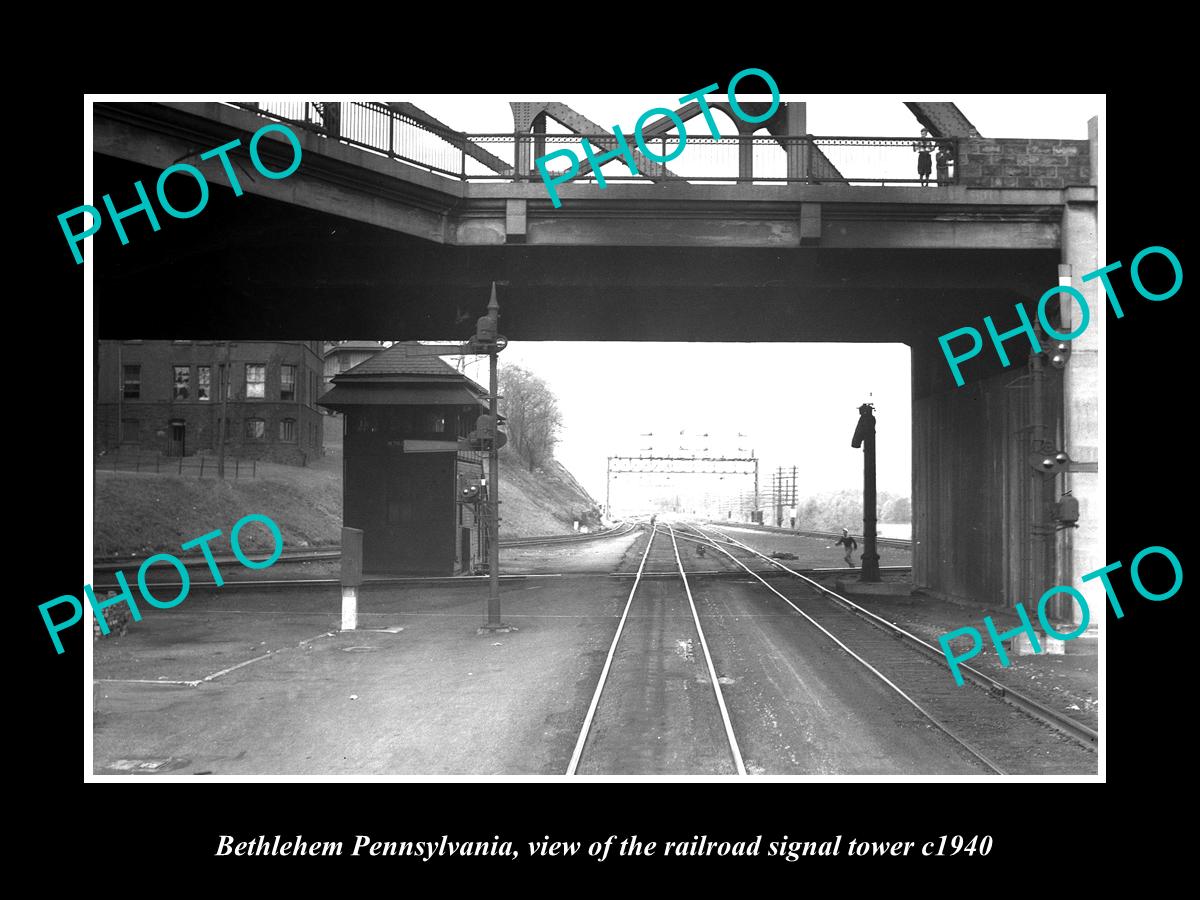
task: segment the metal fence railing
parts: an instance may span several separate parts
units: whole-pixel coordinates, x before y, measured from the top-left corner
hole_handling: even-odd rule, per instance
[[[203,478],[207,477],[218,478],[218,461],[215,457],[201,455],[191,456],[165,456],[161,454],[107,452],[96,456],[94,462],[94,470],[166,474]],[[257,476],[257,460],[248,460],[227,456],[225,460],[225,477],[235,479],[244,477],[253,478]]]
[[[913,137],[723,135],[718,141],[701,125],[702,133],[687,133],[683,150],[671,161],[631,173],[619,156],[602,164],[600,171],[605,181],[646,182],[669,180],[703,183],[840,183],[894,185],[921,183],[917,162],[922,150],[930,155],[930,185],[957,183],[954,162],[959,152],[958,138],[930,138],[924,143]],[[424,170],[461,181],[539,181],[541,177],[532,160],[558,150],[570,149],[581,162],[578,181],[596,181],[596,174],[588,169],[581,140],[587,138],[597,156],[615,147],[612,134],[564,134],[464,133],[432,126],[379,102],[341,102],[335,119],[327,104],[303,101],[228,104],[310,130]],[[678,151],[682,137],[673,131],[646,139],[647,149],[661,159]],[[547,162],[547,172],[561,175],[570,165],[569,157],[559,156]],[[633,135],[626,136],[631,149],[638,150]]]

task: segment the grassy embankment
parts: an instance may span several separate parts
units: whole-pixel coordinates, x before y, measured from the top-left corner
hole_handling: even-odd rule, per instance
[[[307,468],[259,462],[258,477],[225,480],[147,473],[97,471],[95,479],[94,550],[97,559],[120,555],[143,557],[155,552],[178,552],[180,544],[218,528],[223,536],[211,544],[215,554],[230,554],[228,535],[233,524],[248,513],[263,513],[280,525],[286,550],[334,546],[340,542],[342,507],[342,457],[336,450]],[[540,473],[530,473],[502,451],[501,458],[502,538],[570,533],[573,521],[594,508],[591,499],[556,462]],[[238,537],[243,547],[270,551],[270,535],[264,527],[250,524]]]

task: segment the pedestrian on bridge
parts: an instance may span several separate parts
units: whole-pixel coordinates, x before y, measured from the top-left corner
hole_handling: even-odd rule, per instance
[[[932,167],[932,157],[931,153],[933,146],[926,129],[921,129],[921,136],[919,141],[913,143],[912,149],[918,153],[917,164],[919,177],[921,186],[928,186]]]
[[[842,536],[839,540],[835,542],[835,546],[844,545],[845,549],[844,559],[850,567],[855,567],[852,555],[853,552],[858,546],[856,541],[849,533],[847,529],[843,527],[842,532]]]
[[[950,184],[949,166],[953,160],[953,149],[949,144],[941,143],[936,156],[937,178],[937,184],[940,186],[945,186]]]

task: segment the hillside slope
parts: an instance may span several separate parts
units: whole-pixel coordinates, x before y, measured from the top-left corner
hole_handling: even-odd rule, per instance
[[[307,468],[258,463],[258,478],[221,481],[211,478],[97,470],[95,476],[93,539],[95,557],[144,556],[154,552],[178,552],[180,544],[218,528],[223,536],[211,544],[215,553],[229,553],[228,535],[233,524],[248,513],[262,513],[279,523],[287,550],[335,545],[340,542],[342,506],[342,467],[340,454],[336,450]],[[529,473],[516,459],[501,452],[502,539],[572,532],[574,520],[595,527],[600,509],[569,472],[555,461],[536,473]],[[270,549],[270,537],[264,527],[248,526],[239,537],[245,548]]]
[[[500,489],[501,509],[501,538],[537,536],[572,532],[574,520],[593,528],[598,527],[600,510],[593,498],[584,490],[571,473],[554,460],[532,474],[513,456],[502,450],[500,455],[501,469]]]

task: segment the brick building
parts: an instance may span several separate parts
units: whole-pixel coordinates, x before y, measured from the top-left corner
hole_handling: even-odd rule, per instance
[[[231,458],[258,459],[301,465],[323,454],[323,426],[316,400],[321,391],[323,371],[322,349],[320,341],[99,341],[97,361],[94,428],[96,451],[134,450],[177,456],[218,453],[222,406],[227,407],[226,454]],[[223,384],[228,395],[223,405],[220,394]],[[225,376],[227,353],[229,377]]]
[[[324,380],[323,389],[328,390],[334,376],[346,371],[380,353],[385,349],[382,341],[327,341],[324,346]]]

